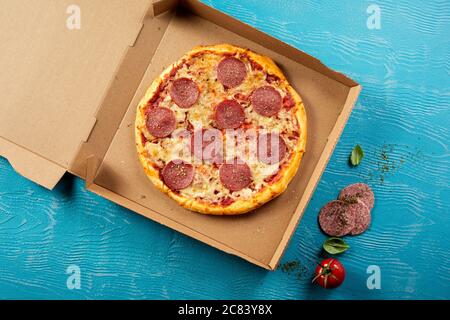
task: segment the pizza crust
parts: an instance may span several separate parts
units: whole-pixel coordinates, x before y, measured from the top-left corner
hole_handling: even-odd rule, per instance
[[[221,44],[209,46],[197,46],[179,60],[168,67],[155,79],[140,102],[137,108],[135,127],[135,140],[139,159],[147,176],[158,189],[169,196],[184,208],[204,214],[223,215],[231,215],[242,214],[255,209],[284,192],[290,182],[295,175],[299,167],[305,149],[307,137],[307,121],[306,112],[300,96],[288,83],[284,75],[275,63],[268,57],[257,54],[247,49],[242,48],[227,44]],[[187,198],[178,193],[171,190],[163,183],[159,176],[159,171],[148,163],[146,156],[146,149],[141,136],[141,129],[145,124],[145,108],[149,100],[154,96],[160,85],[173,69],[179,65],[183,59],[188,59],[198,53],[205,51],[221,54],[238,52],[247,54],[250,58],[261,65],[265,71],[276,76],[284,83],[292,98],[295,104],[293,108],[300,129],[300,133],[290,159],[284,163],[277,175],[281,178],[262,189],[249,199],[239,199],[227,206],[211,204],[204,201]]]

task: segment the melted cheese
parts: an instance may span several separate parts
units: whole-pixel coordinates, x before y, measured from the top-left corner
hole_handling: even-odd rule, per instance
[[[186,77],[196,82],[200,90],[199,100],[189,109],[179,108],[171,99],[166,87],[159,95],[163,98],[159,105],[173,110],[177,120],[177,130],[169,137],[162,139],[155,139],[143,128],[143,132],[148,141],[145,146],[150,160],[162,168],[168,161],[179,158],[195,165],[195,173],[193,183],[187,188],[180,190],[181,195],[190,198],[194,198],[216,203],[227,197],[235,200],[240,199],[248,199],[268,184],[265,179],[276,174],[295,146],[296,134],[299,130],[297,122],[292,111],[282,108],[276,117],[263,117],[254,112],[251,106],[249,96],[256,88],[265,85],[269,85],[266,80],[266,74],[260,70],[252,70],[250,63],[244,58],[240,59],[246,64],[247,76],[242,84],[234,88],[225,90],[222,84],[217,80],[216,67],[223,57],[216,54],[207,53],[192,59],[189,65],[185,64],[177,71],[175,78]],[[189,146],[190,139],[183,138],[180,134],[187,129],[188,121],[195,128],[214,128],[214,106],[226,99],[233,99],[237,93],[247,95],[246,99],[237,99],[244,107],[246,118],[246,126],[258,130],[262,130],[279,133],[284,139],[288,148],[288,155],[279,163],[268,165],[260,162],[254,157],[248,161],[252,174],[252,182],[250,186],[236,192],[231,192],[222,185],[220,181],[218,167],[210,164],[200,163],[193,158]],[[239,148],[234,153],[229,150],[224,149],[226,158],[237,156],[248,160],[250,147],[243,142],[239,142]],[[286,94],[285,88],[275,87],[284,98]],[[229,139],[225,135],[224,144]]]

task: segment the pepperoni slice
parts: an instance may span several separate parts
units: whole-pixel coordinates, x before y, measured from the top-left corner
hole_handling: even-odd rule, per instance
[[[360,200],[358,200],[358,201],[350,205],[356,210],[355,223],[355,227],[351,230],[350,234],[353,235],[357,235],[362,233],[367,230],[370,224],[371,220],[371,213],[368,207]]]
[[[282,107],[282,98],[279,92],[274,88],[270,86],[262,86],[254,91],[251,97],[251,101],[254,111],[263,116],[270,117],[276,115]]]
[[[198,160],[203,160],[208,163],[222,163],[223,159],[222,146],[223,148],[223,140],[221,131],[214,129],[200,129],[191,134],[191,151]]]
[[[362,183],[356,183],[351,185],[350,185],[345,188],[341,191],[339,195],[339,199],[348,202],[355,202],[358,200],[362,201],[368,208],[370,211],[374,205],[374,194],[370,187],[366,184]]]
[[[261,162],[271,165],[280,162],[285,156],[287,151],[287,147],[285,142],[283,138],[277,133],[266,133],[258,135],[258,157]]]
[[[251,182],[251,172],[250,168],[247,164],[243,163],[236,163],[230,164],[226,163],[222,164],[219,170],[219,175],[221,183],[228,189],[233,192],[234,191],[238,191],[248,186]]]
[[[226,57],[220,61],[217,67],[217,76],[219,81],[227,88],[233,88],[241,84],[244,80],[247,74],[245,63],[240,60],[236,58],[232,57]]]
[[[190,164],[180,159],[176,159],[168,162],[162,170],[161,175],[162,173],[162,178],[164,182],[170,189],[175,190],[179,190],[183,189],[187,187],[192,183],[194,176],[194,167]]]
[[[197,85],[193,80],[186,78],[178,78],[172,82],[172,84],[169,89],[169,93],[173,101],[181,108],[188,108],[195,104],[199,97],[199,89]]]
[[[146,123],[146,127],[150,134],[158,138],[165,137],[169,135],[175,130],[176,126],[176,118],[174,113],[170,109],[163,107],[156,107],[158,108],[153,108],[148,111],[146,115],[147,116]]]
[[[235,129],[241,126],[245,119],[245,115],[243,107],[235,100],[224,100],[216,106],[215,114],[215,118],[216,122],[218,128],[223,129]]]
[[[335,200],[328,203],[321,208],[318,219],[321,228],[326,234],[331,236],[340,237],[348,234],[352,231],[355,226],[356,220],[356,209],[350,206],[352,205],[339,200]]]

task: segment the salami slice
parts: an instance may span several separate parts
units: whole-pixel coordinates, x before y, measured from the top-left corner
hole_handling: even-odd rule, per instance
[[[277,133],[265,133],[258,136],[258,157],[261,162],[271,165],[280,162],[285,156],[287,151],[287,147],[285,142],[281,136]]]
[[[148,111],[146,115],[146,127],[150,134],[158,138],[162,138],[167,136],[171,134],[175,130],[176,126],[176,118],[174,113],[170,109],[163,107],[156,107],[158,108],[153,108]]]
[[[280,93],[276,89],[271,86],[262,86],[257,89],[252,93],[251,100],[252,105],[254,110],[259,114],[266,117],[270,117],[276,115],[280,111],[283,102]]]
[[[251,182],[251,171],[249,166],[245,163],[236,163],[238,162],[230,164],[226,163],[222,164],[219,170],[219,175],[221,183],[228,189],[233,192],[234,191],[238,191],[248,186]]]
[[[356,215],[355,217],[356,210],[351,208],[351,204],[338,200],[333,200],[321,208],[319,215],[319,223],[322,230],[328,235],[338,237],[343,236],[350,233],[355,226]]]
[[[348,186],[341,191],[339,195],[338,199],[348,202],[355,202],[358,200],[362,201],[367,207],[370,211],[374,205],[374,194],[370,187],[366,184],[362,183],[357,183]]]
[[[190,164],[180,159],[176,159],[168,162],[162,170],[161,175],[162,173],[162,178],[165,184],[172,190],[179,190],[183,189],[187,187],[192,183],[194,176],[194,167]]]
[[[245,113],[243,108],[237,101],[233,100],[225,100],[216,105],[215,116],[216,124],[219,129],[235,129],[241,126],[245,119]]]
[[[350,234],[353,235],[357,235],[362,233],[367,230],[370,224],[371,220],[371,213],[369,209],[364,203],[359,200],[356,202],[349,205],[356,211],[355,220],[355,225],[353,229],[351,230]]]
[[[222,83],[225,88],[233,88],[241,84],[244,80],[247,74],[245,63],[240,60],[236,58],[232,57],[226,57],[220,61],[217,67],[217,74],[218,80]]]
[[[192,80],[188,78],[179,78],[174,80],[171,85],[169,89],[169,93],[173,101],[181,108],[188,108],[194,105],[197,101],[199,97],[199,89],[197,84]]]
[[[205,161],[207,163],[223,163],[223,139],[221,131],[216,129],[200,129],[191,134],[191,144],[190,144],[192,155],[193,153],[196,159]]]

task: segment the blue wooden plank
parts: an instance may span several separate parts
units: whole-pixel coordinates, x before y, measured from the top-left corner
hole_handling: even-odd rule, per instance
[[[331,67],[347,74],[361,83],[364,88],[355,109],[313,198],[284,256],[282,263],[298,261],[289,273],[286,267],[273,272],[268,272],[181,235],[109,202],[85,190],[82,180],[67,175],[52,193],[17,175],[5,159],[0,160],[0,298],[196,298],[343,299],[450,298],[450,243],[448,239],[450,227],[449,148],[450,47],[447,34],[450,30],[450,3],[446,1],[356,1],[238,0],[216,1],[204,1],[317,57]],[[347,279],[340,289],[326,291],[309,284],[315,263],[321,257],[320,248],[325,236],[319,231],[316,220],[318,211],[323,204],[336,197],[338,190],[347,184],[364,180],[373,187],[377,199],[371,229],[363,235],[347,239],[352,248],[340,257],[347,270]],[[381,270],[381,290],[369,290],[366,285],[368,265],[378,265]],[[366,156],[358,168],[350,168],[347,163],[348,154],[356,142],[363,146]],[[381,29],[369,29],[366,23],[369,15],[366,10],[374,2],[381,10]],[[81,275],[81,288],[70,290],[67,286],[67,268],[72,265],[79,266]]]

